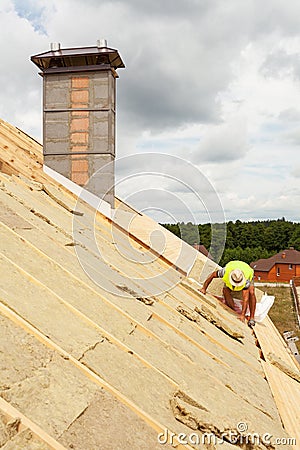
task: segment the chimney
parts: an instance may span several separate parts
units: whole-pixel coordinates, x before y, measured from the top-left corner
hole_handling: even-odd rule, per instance
[[[44,164],[59,173],[81,186],[85,185],[89,191],[108,202],[114,209],[114,170],[115,148],[115,106],[117,69],[125,67],[123,62],[117,50],[107,47],[106,39],[99,39],[95,47],[71,48],[62,49],[60,43],[51,43],[49,51],[31,57],[32,62],[36,64],[42,72],[43,82],[43,142]]]

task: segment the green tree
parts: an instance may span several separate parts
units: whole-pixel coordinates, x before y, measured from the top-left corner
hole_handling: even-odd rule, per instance
[[[287,248],[289,243],[293,228],[293,224],[281,219],[277,221],[272,221],[265,231],[264,240],[264,245],[263,245],[266,249],[270,251],[275,250],[278,252]]]
[[[289,247],[294,247],[296,250],[300,251],[300,224],[295,224],[294,227],[293,231],[291,234],[288,244]]]
[[[193,224],[190,222],[186,223],[188,224],[180,223],[179,226],[181,238],[182,239],[186,242],[192,245],[196,243],[198,244],[200,240],[199,234],[199,230],[197,225]]]
[[[226,224],[210,224],[210,223],[195,225],[191,223],[165,224],[164,226],[178,236],[190,244],[199,243],[203,244],[210,252],[215,261],[223,265],[229,261],[235,259],[239,259],[248,263],[255,261],[262,258],[267,258],[291,246],[300,251],[300,223],[295,223],[287,221],[283,216],[281,219],[249,222],[243,222],[239,220],[235,222],[230,221]],[[225,237],[226,238],[224,252],[223,250]]]
[[[181,237],[180,234],[180,229],[178,224],[160,224],[174,234],[179,237]]]
[[[207,223],[208,224],[202,224],[198,225],[200,241],[200,243],[206,247],[208,249],[210,248],[211,242],[211,224]]]

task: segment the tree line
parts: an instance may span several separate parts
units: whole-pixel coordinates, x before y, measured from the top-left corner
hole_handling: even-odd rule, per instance
[[[213,224],[208,223],[204,224],[181,223],[173,224],[160,224],[164,227],[191,245],[198,244],[203,244],[210,253],[213,260],[224,266],[228,261],[236,259],[246,261],[248,264],[261,258],[267,258],[285,249],[292,247],[300,251],[300,223],[288,221],[284,218],[275,220],[271,220],[244,222],[238,220],[225,223]]]

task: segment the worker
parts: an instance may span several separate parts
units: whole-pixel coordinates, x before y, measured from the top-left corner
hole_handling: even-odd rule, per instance
[[[206,295],[207,288],[214,278],[222,278],[225,284],[223,288],[223,294],[226,305],[234,310],[234,301],[231,292],[242,291],[242,310],[239,316],[240,320],[244,323],[248,305],[249,306],[250,316],[248,322],[248,326],[252,329],[255,325],[255,320],[254,318],[256,306],[256,300],[254,284],[253,280],[254,272],[252,268],[249,265],[242,261],[232,261],[227,263],[225,267],[215,271],[209,275],[203,284],[203,288],[199,291]]]

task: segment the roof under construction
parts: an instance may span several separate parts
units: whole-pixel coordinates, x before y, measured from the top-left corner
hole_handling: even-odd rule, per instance
[[[206,448],[226,449],[243,448],[246,434],[271,437],[272,444],[262,440],[248,449],[300,448],[299,416],[300,392],[299,366],[269,318],[256,325],[254,333],[212,295],[221,293],[220,280],[213,280],[210,294],[204,295],[199,292],[197,282],[200,272],[204,277],[216,266],[213,262],[144,215],[117,199],[116,204],[118,213],[112,218],[98,212],[43,172],[41,145],[5,121],[0,121],[0,255],[2,276],[0,283],[0,447],[4,449],[120,449],[170,449],[177,443],[177,449]],[[153,232],[163,237],[165,246],[153,243]],[[218,439],[211,445],[205,441],[205,433],[210,433]],[[164,434],[168,433],[167,443],[163,445],[158,440],[159,432]],[[285,445],[290,437],[297,440],[296,446]],[[239,437],[238,441],[230,443],[229,435]],[[74,225],[78,233],[74,240]],[[275,443],[277,437],[283,445]]]

